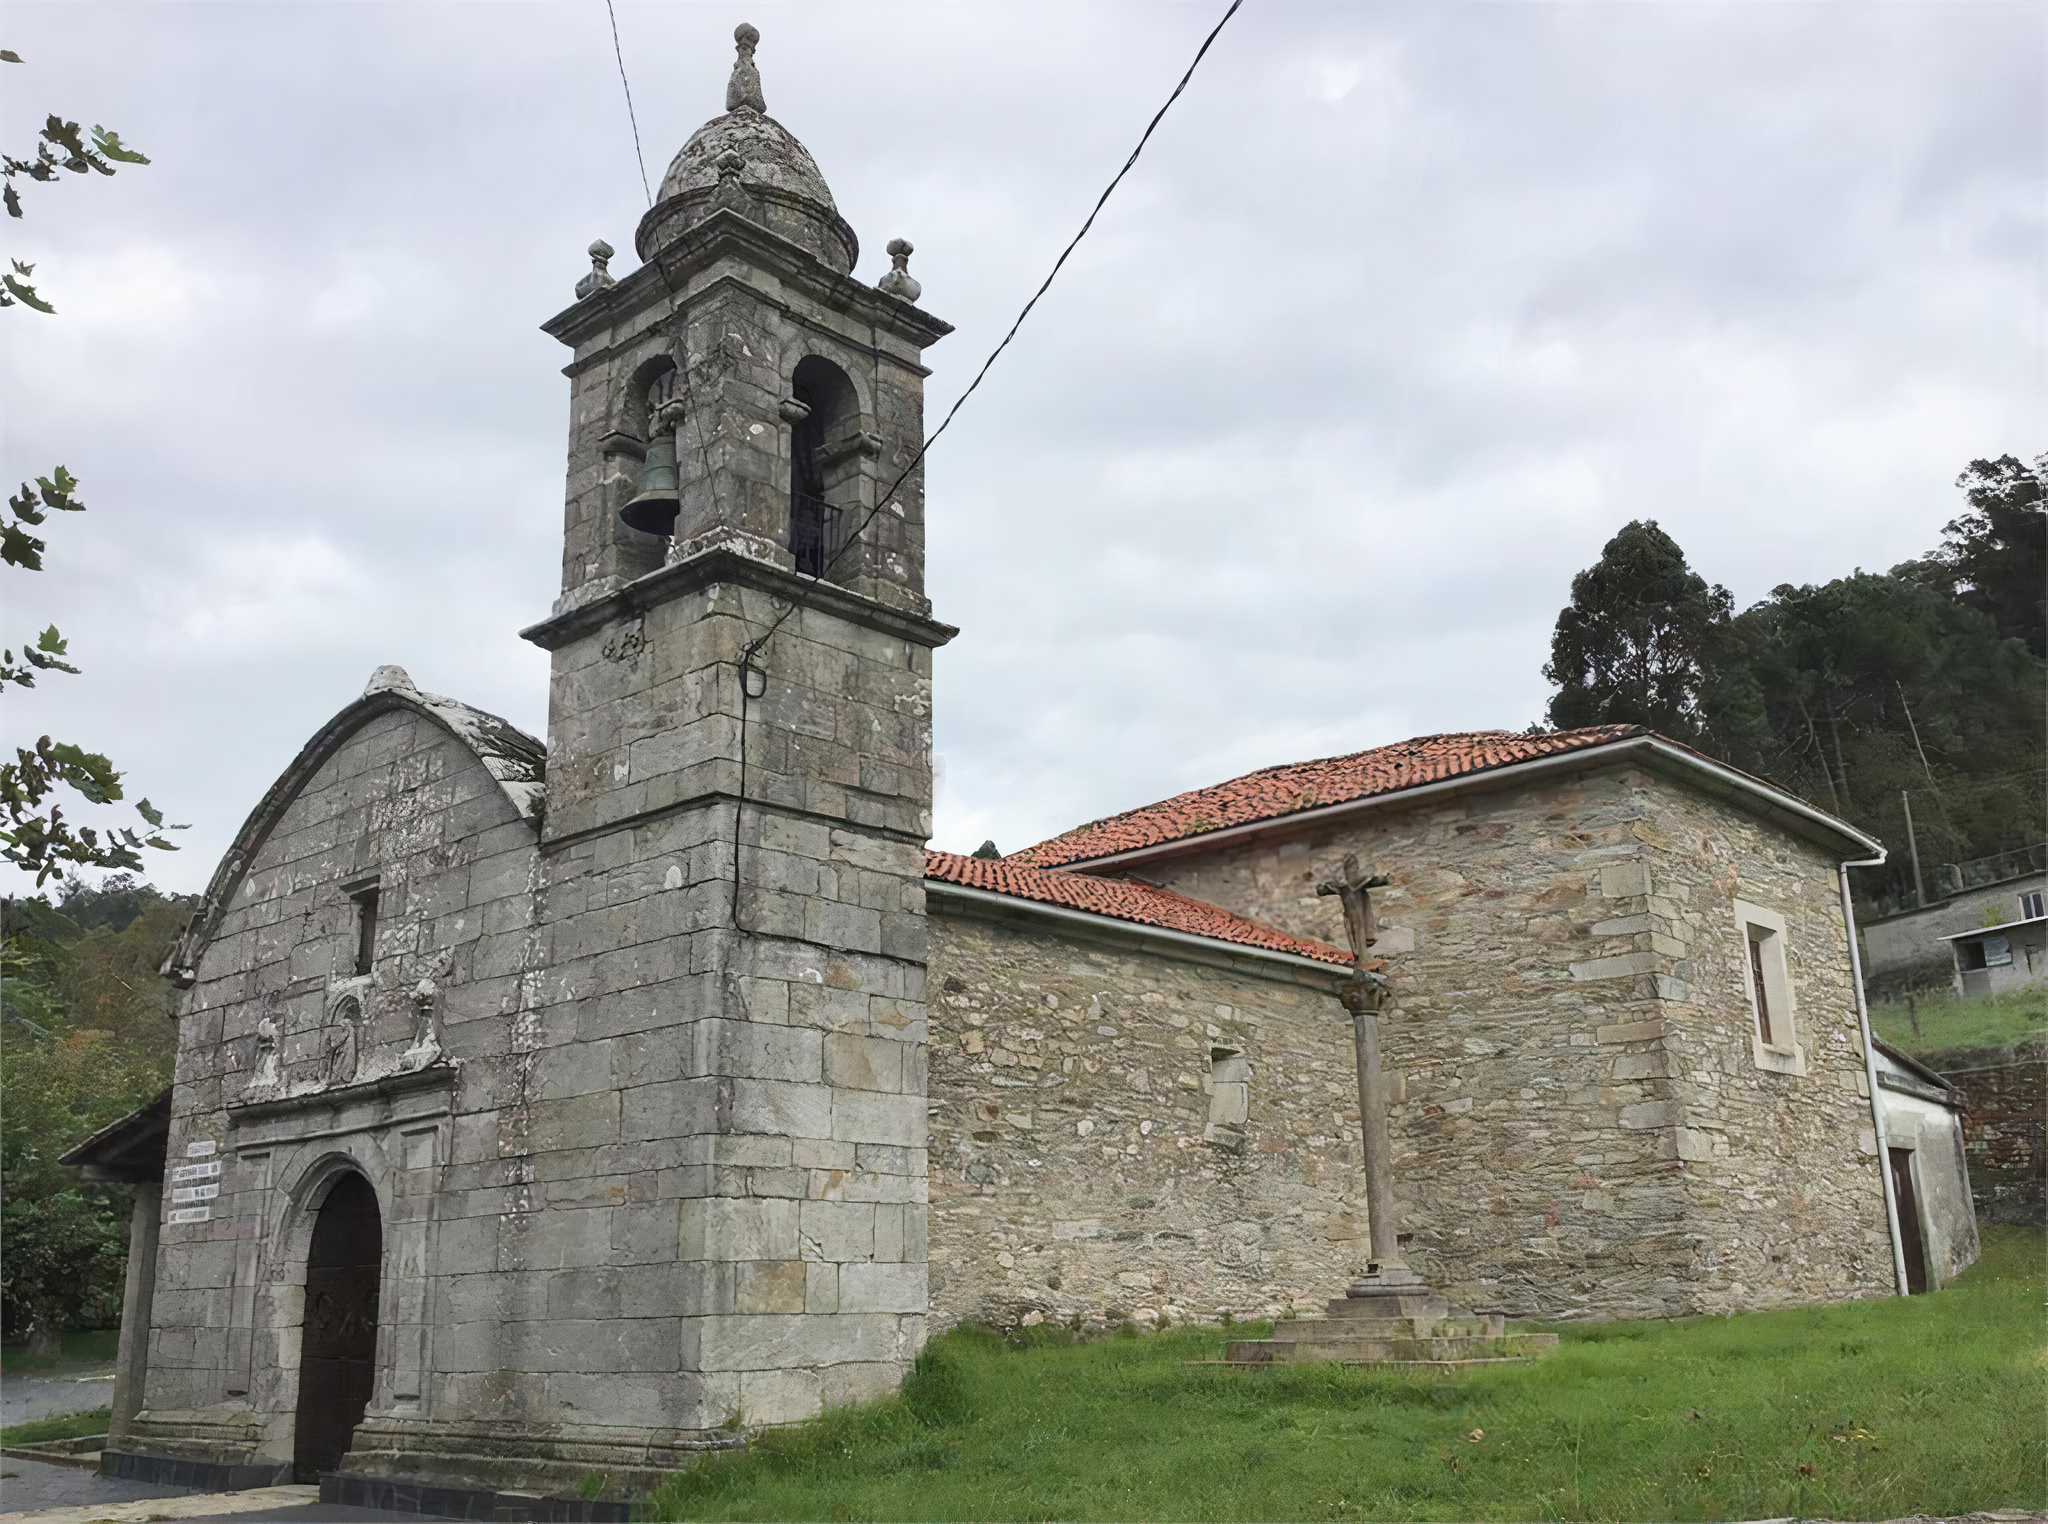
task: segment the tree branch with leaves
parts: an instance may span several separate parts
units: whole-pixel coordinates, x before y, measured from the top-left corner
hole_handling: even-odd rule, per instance
[[[15,747],[14,759],[0,764],[0,858],[36,875],[39,886],[67,865],[134,870],[143,866],[140,849],[176,850],[162,832],[184,828],[165,825],[162,814],[145,797],[134,806],[145,823],[143,831],[122,827],[101,830],[67,821],[58,790],[69,789],[94,806],[122,801],[121,775],[107,757],[44,735],[31,747]],[[50,114],[31,158],[0,154],[5,187],[0,193],[10,217],[23,216],[15,178],[53,182],[61,171],[114,175],[116,163],[147,164],[147,158],[122,144],[117,134],[95,125],[88,143],[76,123]],[[41,571],[47,543],[38,532],[53,513],[77,513],[85,508],[76,496],[78,480],[61,464],[7,500],[12,519],[0,518],[0,562],[26,572]],[[67,659],[68,643],[53,624],[18,649],[0,649],[0,693],[11,687],[33,688],[40,674],[79,672]],[[12,273],[0,273],[0,307],[23,305],[47,314],[55,310],[25,281],[35,267],[14,259]],[[15,52],[0,49],[0,62],[22,63]]]
[[[15,182],[17,176],[44,183],[57,182],[60,170],[76,174],[115,175],[117,164],[148,164],[148,158],[123,144],[118,134],[95,123],[88,142],[77,124],[50,113],[29,158],[0,153],[0,198],[9,216],[20,220],[24,214]],[[36,267],[19,260],[10,260],[12,271],[0,273],[0,308],[20,303],[48,315],[56,310],[27,282]],[[19,64],[24,61],[14,51],[0,48],[0,62]]]

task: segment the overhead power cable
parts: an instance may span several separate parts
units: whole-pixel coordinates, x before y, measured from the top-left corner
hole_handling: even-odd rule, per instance
[[[629,116],[639,172],[645,194],[650,206],[654,203],[648,179],[637,121],[623,57],[613,0],[606,0],[617,63]]]
[[[1224,14],[1202,41],[1186,71],[1146,126],[1137,143],[1091,209],[1081,227],[1057,257],[1045,279],[1021,309],[1016,319],[935,429],[924,440],[914,456],[822,569],[811,576],[811,585],[783,611],[763,636],[748,645],[742,665],[751,660],[789,617],[807,601],[808,594],[855,544],[948,427],[1011,342],[1081,241],[1086,237],[1104,206],[1135,164],[1169,109],[1179,99],[1220,32],[1241,6],[1244,0],[1231,0]]]
[[[936,443],[1009,345],[1095,222],[1106,203],[1136,163],[1167,112],[1180,97],[1224,26],[1239,10],[1244,0],[1231,0],[1225,12],[1203,40],[1185,72],[1145,128],[1134,148],[1092,207],[1078,231],[1058,255],[1049,272],[937,427],[922,442],[912,458],[833,554],[762,635],[744,646],[738,664],[740,695],[739,774],[733,825],[733,869],[731,911],[733,926],[738,929],[740,908],[738,859],[741,843],[741,813],[746,802],[746,740],[748,713],[754,694],[749,686],[755,659],[788,618],[807,604],[812,593],[854,545]]]

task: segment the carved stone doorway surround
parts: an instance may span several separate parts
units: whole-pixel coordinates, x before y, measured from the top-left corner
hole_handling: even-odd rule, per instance
[[[231,1151],[254,1218],[237,1260],[226,1387],[247,1400],[265,1437],[257,1460],[306,1465],[297,1430],[305,1411],[299,1353],[313,1354],[321,1293],[336,1296],[319,1269],[352,1273],[375,1305],[354,1308],[352,1329],[337,1322],[332,1334],[373,1329],[366,1390],[349,1398],[364,1403],[368,1417],[401,1420],[426,1416],[429,1399],[431,1289],[439,1192],[450,1149],[456,1066],[444,1061],[422,1069],[304,1094],[248,1100],[228,1107]],[[353,1236],[374,1231],[378,1242],[363,1264],[345,1265],[349,1250],[323,1244],[322,1226],[336,1191],[364,1193],[350,1210]],[[323,1454],[316,1462],[331,1470],[341,1459]]]

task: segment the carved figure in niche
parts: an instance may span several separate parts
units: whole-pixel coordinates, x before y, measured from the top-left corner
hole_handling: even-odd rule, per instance
[[[256,1063],[248,1088],[253,1089],[275,1088],[280,1082],[279,1029],[270,1012],[266,1011],[259,1019],[256,1028]]]
[[[355,1083],[361,1060],[363,1007],[355,996],[347,996],[334,1007],[335,1027],[328,1044],[328,1064],[326,1081],[331,1087]]]
[[[411,1044],[404,1058],[404,1066],[407,1070],[425,1068],[442,1055],[439,1027],[438,988],[432,976],[421,978],[411,993],[414,1022]]]

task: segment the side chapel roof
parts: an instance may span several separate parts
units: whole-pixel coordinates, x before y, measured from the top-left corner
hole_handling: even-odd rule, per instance
[[[1045,869],[1090,864],[1228,830],[1245,828],[1504,769],[1608,749],[1649,766],[1669,769],[1843,852],[1883,854],[1883,846],[1846,823],[1687,746],[1635,725],[1607,725],[1568,731],[1531,734],[1497,730],[1431,735],[1340,756],[1264,768],[1228,781],[1085,824],[1008,857],[1007,862]]]
[[[1149,883],[1030,868],[1012,860],[979,858],[929,849],[925,852],[925,875],[927,879],[1195,936],[1285,953],[1343,967],[1353,965],[1351,954],[1330,944],[1288,933]]]
[[[163,1178],[173,1090],[169,1086],[138,1110],[110,1122],[59,1156],[59,1163],[81,1170],[88,1180],[135,1183]]]

